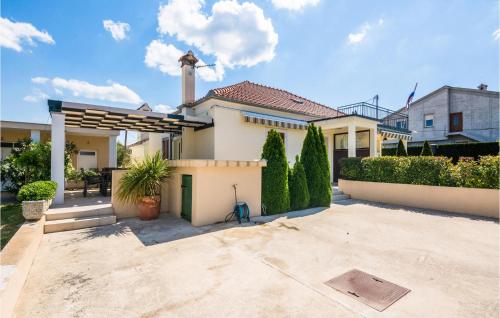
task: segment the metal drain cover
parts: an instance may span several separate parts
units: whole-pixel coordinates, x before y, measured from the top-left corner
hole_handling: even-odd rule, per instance
[[[325,284],[379,311],[382,311],[407,294],[410,290],[380,278],[355,269],[345,273],[326,282]]]

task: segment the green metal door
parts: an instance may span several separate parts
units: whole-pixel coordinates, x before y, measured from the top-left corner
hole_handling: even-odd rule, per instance
[[[190,175],[182,175],[182,186],[181,184],[182,192],[182,198],[181,217],[191,222],[192,210],[192,176]]]

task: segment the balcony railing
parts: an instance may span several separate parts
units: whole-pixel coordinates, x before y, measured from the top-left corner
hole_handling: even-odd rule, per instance
[[[372,104],[365,102],[357,103],[343,106],[336,108],[340,111],[348,115],[352,115],[354,114],[378,120],[381,124],[385,126],[402,130],[408,130],[408,115],[404,113],[392,110]]]

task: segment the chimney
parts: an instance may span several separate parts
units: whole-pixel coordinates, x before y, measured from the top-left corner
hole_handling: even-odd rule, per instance
[[[186,104],[191,103],[195,101],[195,66],[198,60],[190,49],[186,54],[179,58],[179,62],[181,62],[182,80],[182,104]]]
[[[483,83],[482,83],[478,86],[477,87],[478,89],[482,91],[485,90],[487,90],[488,87],[489,86]]]

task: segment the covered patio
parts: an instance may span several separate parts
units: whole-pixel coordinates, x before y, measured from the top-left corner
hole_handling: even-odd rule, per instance
[[[202,127],[210,123],[206,121],[193,120],[182,115],[167,114],[163,113],[96,105],[53,100],[48,100],[48,107],[52,118],[51,141],[51,179],[58,184],[57,192],[54,201],[55,204],[64,204],[64,169],[65,131],[77,128],[84,128],[90,131],[119,131],[123,130],[143,132],[156,135],[167,134],[180,134],[183,127],[191,127],[195,128]],[[109,142],[109,168],[115,168],[117,164],[117,134],[110,137]]]

